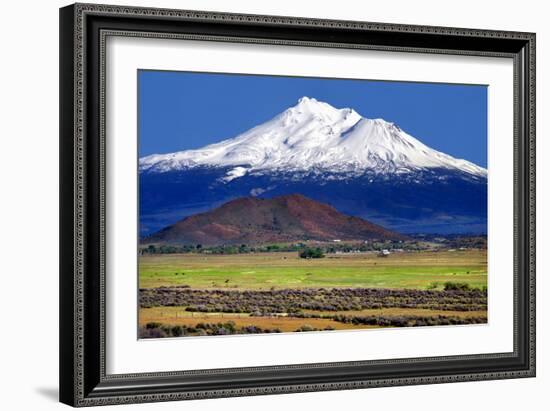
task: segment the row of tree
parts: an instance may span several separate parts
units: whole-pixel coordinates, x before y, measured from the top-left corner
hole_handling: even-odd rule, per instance
[[[318,256],[314,256],[311,250],[320,250],[320,254],[327,254],[341,252],[345,253],[354,252],[379,251],[383,249],[389,249],[389,250],[401,248],[408,251],[421,250],[422,246],[414,242],[379,241],[381,242],[376,242],[355,244],[351,243],[331,243],[312,248],[308,247],[306,243],[281,244],[249,245],[245,244],[237,245],[203,246],[202,244],[190,245],[157,245],[151,244],[140,248],[141,254],[162,254],[185,253],[222,254],[242,254],[260,252],[296,252],[305,253],[305,258],[319,258]]]

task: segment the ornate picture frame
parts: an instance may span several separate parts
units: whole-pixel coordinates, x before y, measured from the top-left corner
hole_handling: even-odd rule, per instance
[[[535,377],[535,34],[531,33],[298,18],[84,4],[74,4],[60,10],[60,286],[60,401],[73,406],[85,406],[331,390],[529,377]],[[105,104],[109,83],[106,67],[106,40],[111,37],[122,37],[225,42],[235,44],[259,44],[458,56],[475,56],[510,59],[513,63],[513,159],[514,217],[509,223],[514,226],[513,309],[513,351],[448,356],[363,360],[226,368],[214,368],[135,373],[109,374],[106,365],[108,333],[106,295],[106,261],[109,257],[105,241],[109,217],[106,213],[106,138],[107,111]]]

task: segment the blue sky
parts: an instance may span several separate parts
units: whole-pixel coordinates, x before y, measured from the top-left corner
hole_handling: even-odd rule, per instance
[[[423,83],[285,77],[139,70],[138,74],[139,96],[139,157],[155,153],[165,153],[200,147],[232,137],[270,119],[287,108],[296,104],[297,100],[304,95],[326,102],[338,108],[350,107],[366,118],[381,118],[395,123],[404,130],[429,146],[458,158],[464,158],[483,167],[487,167],[487,87],[480,85],[458,85]]]

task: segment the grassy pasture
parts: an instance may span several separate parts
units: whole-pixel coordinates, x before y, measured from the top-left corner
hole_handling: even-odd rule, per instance
[[[169,254],[140,256],[139,276],[140,288],[149,288],[178,285],[187,285],[193,288],[208,289],[272,289],[322,287],[348,287],[425,289],[436,283],[440,289],[446,281],[467,283],[472,287],[480,288],[487,285],[487,254],[485,250],[467,250],[463,251],[414,252],[394,253],[383,259],[372,253],[329,255],[325,258],[308,260],[299,258],[297,253],[267,253],[224,255],[192,254]]]
[[[208,300],[208,306],[228,304],[227,296],[238,291],[248,290],[270,295],[274,300],[261,296],[242,298],[236,296],[239,307],[257,304],[271,306],[273,301],[284,308],[291,307],[295,298],[317,299],[325,295],[322,290],[359,288],[424,290],[433,288],[442,289],[445,282],[466,283],[473,288],[487,287],[487,254],[485,250],[392,253],[389,257],[380,258],[374,253],[330,254],[321,259],[300,259],[298,253],[282,252],[223,255],[195,254],[166,254],[141,256],[139,274],[140,288],[152,289],[141,295],[151,300],[151,306],[140,308],[139,323],[142,327],[152,323],[159,323],[165,326],[196,327],[198,323],[214,324],[231,322],[238,328],[253,326],[263,329],[277,329],[283,332],[292,332],[304,327],[319,329],[331,328],[335,330],[377,328],[381,325],[338,321],[334,316],[365,318],[370,317],[384,318],[423,317],[440,316],[450,318],[487,320],[486,310],[459,311],[452,308],[446,310],[433,308],[403,307],[367,308],[338,311],[318,311],[326,308],[301,309],[306,318],[285,312],[262,316],[251,316],[249,312],[207,312],[196,312],[186,311],[186,305],[205,304],[203,298]],[[335,299],[328,298],[330,303],[337,304],[339,299],[348,306],[349,297],[343,297],[343,293],[357,292],[341,290]],[[194,291],[190,294],[184,294],[186,289],[160,289],[157,287],[185,286],[195,290],[205,290],[201,293]],[[278,296],[279,290],[301,289],[305,297],[295,293]],[[425,302],[416,292],[417,305],[432,305]],[[377,297],[369,294],[367,307]],[[398,297],[390,297],[393,304],[398,304]],[[444,305],[453,304],[458,302],[447,301]],[[190,299],[184,295],[195,296]],[[432,292],[423,291],[431,296]],[[195,303],[194,299],[204,302]]]

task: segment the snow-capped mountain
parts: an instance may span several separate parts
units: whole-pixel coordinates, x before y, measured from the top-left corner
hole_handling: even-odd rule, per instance
[[[246,196],[269,198],[296,193],[332,206],[342,213],[359,217],[401,233],[424,232],[457,233],[464,232],[485,232],[487,216],[487,170],[465,160],[458,159],[430,148],[395,125],[382,119],[366,119],[351,108],[339,109],[309,97],[303,97],[293,106],[268,121],[232,138],[194,150],[150,155],[140,159],[140,232],[143,237],[194,213],[205,212],[233,199]]]
[[[250,173],[275,172],[329,172],[341,178],[348,178],[362,174],[367,171],[377,174],[396,173],[407,173],[436,168],[463,172],[476,176],[486,176],[486,170],[468,161],[457,159],[428,147],[393,124],[382,119],[366,119],[350,108],[339,109],[313,98],[302,97],[297,104],[276,116],[272,119],[233,138],[195,150],[189,150],[166,154],[155,154],[140,159],[140,171],[163,172],[203,166],[230,168],[222,180],[230,181]]]

